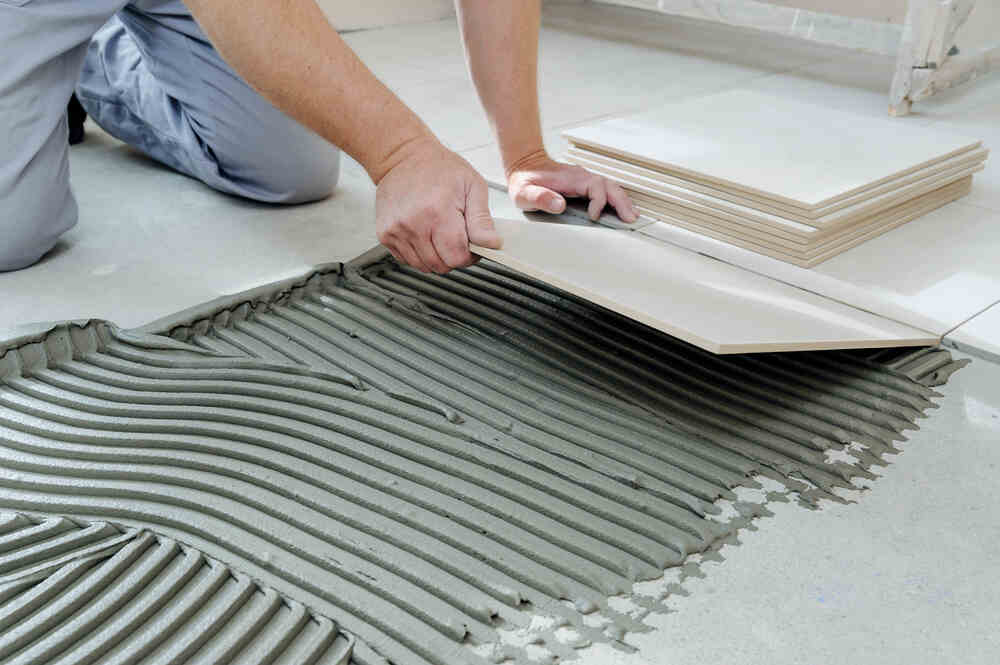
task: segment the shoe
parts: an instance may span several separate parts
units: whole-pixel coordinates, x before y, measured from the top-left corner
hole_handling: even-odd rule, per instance
[[[67,114],[69,134],[69,145],[75,145],[81,143],[84,139],[84,124],[87,114],[74,93],[69,102],[67,110]]]

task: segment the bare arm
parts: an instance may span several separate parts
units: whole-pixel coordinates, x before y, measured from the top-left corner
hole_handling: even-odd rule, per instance
[[[590,197],[590,216],[596,220],[606,203],[611,203],[624,220],[632,221],[637,217],[631,202],[619,186],[581,168],[559,163],[549,158],[543,144],[539,111],[537,77],[540,16],[540,0],[510,0],[502,3],[489,0],[456,0],[469,68],[481,101],[498,140],[511,196],[521,208],[561,212],[565,207],[564,195]]]
[[[377,186],[376,221],[380,239],[397,258],[422,269],[440,272],[473,261],[468,249],[470,234],[477,245],[500,246],[489,215],[485,182],[459,157],[442,146],[423,122],[369,71],[329,23],[314,0],[184,0],[223,58],[245,79],[272,103],[361,162]]]

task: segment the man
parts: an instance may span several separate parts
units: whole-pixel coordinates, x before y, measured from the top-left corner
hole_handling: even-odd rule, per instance
[[[0,271],[23,268],[39,260],[77,220],[77,207],[69,186],[66,109],[75,86],[81,105],[102,128],[157,160],[224,192],[273,203],[296,203],[326,198],[337,182],[340,147],[362,164],[376,185],[376,225],[379,239],[397,259],[424,271],[443,272],[472,263],[469,242],[497,249],[501,244],[488,210],[486,184],[467,162],[443,146],[413,112],[371,74],[324,17],[314,0],[93,0],[0,0],[0,247]],[[555,162],[546,155],[541,138],[536,85],[539,0],[457,0],[470,71],[500,145],[511,196],[521,208],[562,212],[566,196],[589,197],[593,219],[609,202],[627,222],[637,217],[630,200],[618,186],[576,167]]]

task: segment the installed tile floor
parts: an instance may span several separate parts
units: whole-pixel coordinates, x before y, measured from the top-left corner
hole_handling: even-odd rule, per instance
[[[583,654],[582,664],[753,663],[993,663],[998,649],[994,628],[998,527],[991,491],[1000,462],[1000,368],[978,358],[949,381],[942,404],[857,506],[824,505],[818,513],[783,504],[737,547],[726,547],[722,564],[705,564],[706,578],[684,583],[692,596],[675,600],[676,613],[655,619],[657,631],[629,638],[641,651],[624,657],[600,648]],[[0,328],[26,321],[100,316],[131,327],[212,298],[296,274],[317,263],[349,259],[372,246],[374,190],[359,167],[346,159],[338,192],[325,202],[293,208],[254,205],[218,194],[162,168],[89,126],[88,142],[72,151],[73,178],[82,210],[80,223],[48,258],[29,270],[0,275]],[[552,8],[542,40],[542,107],[549,149],[559,152],[558,129],[688,96],[741,87],[873,114],[884,114],[892,61],[778,38],[680,22],[675,29],[638,25],[618,8]],[[445,140],[493,178],[502,178],[487,128],[466,75],[454,20],[350,34],[346,37],[378,74],[420,111]],[[991,146],[1000,147],[1000,75],[918,105],[912,122],[973,129]],[[971,197],[956,206],[1000,229],[1000,166],[978,175]],[[1000,320],[995,307],[956,330],[956,339],[1000,340]],[[496,216],[518,216],[503,194],[495,191],[490,201]],[[985,270],[997,244],[977,245],[990,253],[969,260]]]

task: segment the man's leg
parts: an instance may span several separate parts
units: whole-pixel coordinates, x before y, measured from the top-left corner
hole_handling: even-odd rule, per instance
[[[295,203],[322,199],[331,193],[339,173],[339,150],[277,109],[246,84],[218,55],[180,0],[135,0],[99,31],[91,43],[77,89],[78,97],[92,119],[109,133],[147,153],[155,159],[224,192],[266,202]]]
[[[69,186],[68,144],[66,111],[90,37],[124,4],[124,0],[0,0],[0,165],[0,271],[19,269],[32,264],[53,247],[59,236],[77,222],[77,207]]]

